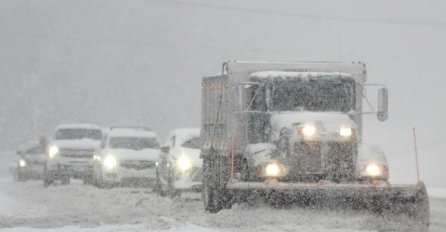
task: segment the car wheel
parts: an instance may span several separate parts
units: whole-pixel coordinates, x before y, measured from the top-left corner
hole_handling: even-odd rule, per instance
[[[159,169],[160,168],[156,167],[156,183],[155,190],[158,194],[158,195],[162,197],[166,197],[167,194],[166,193],[162,188],[161,178],[160,176]]]
[[[15,172],[12,173],[12,178],[13,182],[17,182],[17,173]]]
[[[61,180],[61,184],[64,185],[69,185],[70,183],[70,176],[66,175],[68,176],[63,176]]]

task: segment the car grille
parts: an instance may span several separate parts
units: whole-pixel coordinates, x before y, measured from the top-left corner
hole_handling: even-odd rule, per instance
[[[125,161],[121,161],[120,163],[121,167],[128,169],[141,170],[146,169],[155,168],[155,161],[139,161],[131,160],[127,160]]]
[[[93,156],[94,150],[87,150],[69,149],[61,149],[60,152],[59,151],[61,157],[74,158],[92,158]]]

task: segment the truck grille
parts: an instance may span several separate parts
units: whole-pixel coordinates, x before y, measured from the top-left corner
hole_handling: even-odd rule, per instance
[[[296,147],[298,155],[299,155],[299,166],[301,170],[302,171],[307,174],[319,173],[323,172],[323,159],[322,161],[323,155],[323,150],[324,152],[323,145],[325,144],[318,142],[302,142]]]
[[[128,160],[124,161],[121,161],[120,163],[121,167],[128,169],[140,170],[147,169],[155,168],[155,161],[143,161]]]
[[[68,149],[61,149],[59,154],[60,154],[61,157],[74,158],[92,158],[93,156],[94,150],[86,150]]]

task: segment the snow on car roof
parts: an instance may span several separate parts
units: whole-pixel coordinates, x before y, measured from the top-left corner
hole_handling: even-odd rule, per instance
[[[260,72],[251,73],[250,77],[265,78],[277,77],[284,78],[308,78],[327,77],[333,77],[350,78],[353,76],[352,75],[348,73],[338,72],[305,72],[285,71],[264,71]]]
[[[26,143],[19,145],[18,150],[22,151],[30,149],[30,148],[40,146],[40,143],[37,141],[31,140],[33,141],[30,141]]]
[[[134,129],[128,129],[120,128],[118,129],[114,129],[110,130],[109,129],[107,133],[109,137],[149,137],[158,138],[157,134],[151,131],[147,131]]]
[[[174,133],[176,137],[176,145],[180,146],[185,142],[190,139],[198,137],[200,137],[200,128],[179,128],[173,130],[168,137],[169,139]],[[169,141],[166,141],[165,145],[166,144],[167,145]]]
[[[55,130],[62,129],[99,129],[101,128],[97,125],[91,124],[61,124],[55,128],[57,129]]]

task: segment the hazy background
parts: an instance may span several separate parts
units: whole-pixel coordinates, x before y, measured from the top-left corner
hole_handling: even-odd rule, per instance
[[[365,142],[382,146],[387,154],[394,182],[415,182],[415,172],[411,127],[417,126],[422,179],[426,180],[430,187],[446,187],[446,175],[443,170],[446,163],[446,127],[445,121],[446,77],[446,1],[334,1],[235,0],[227,1],[201,0],[182,1],[166,0],[0,0],[0,149],[14,149],[19,144],[42,135],[49,135],[57,124],[65,122],[91,122],[104,126],[116,124],[147,125],[157,132],[163,140],[171,128],[200,125],[200,89],[201,77],[218,73],[224,60],[309,61],[364,61],[368,66],[369,82],[385,83],[390,90],[390,115],[387,123],[378,122],[374,116],[365,116]],[[370,100],[377,101],[374,95]]]

